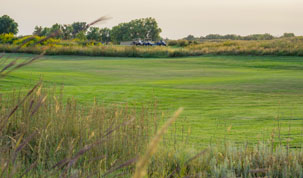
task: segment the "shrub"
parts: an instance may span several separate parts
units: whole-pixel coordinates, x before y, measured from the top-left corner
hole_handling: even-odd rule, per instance
[[[177,40],[169,40],[168,43],[169,46],[177,46],[178,42],[177,44]]]
[[[18,38],[13,35],[15,34],[9,33],[7,34],[0,34],[0,43],[3,44],[11,44]]]
[[[168,43],[169,46],[174,46],[185,47],[192,43],[192,41],[184,40],[169,40]]]
[[[24,36],[26,37],[22,37],[15,40],[13,42],[14,45],[20,45],[24,43],[26,44],[22,45],[26,47],[29,46],[33,45],[35,44],[41,40],[45,38],[46,37],[34,36]],[[42,42],[41,44],[36,44],[39,45],[51,46],[57,43],[59,43],[60,40],[55,39],[51,38],[47,39],[47,40]]]

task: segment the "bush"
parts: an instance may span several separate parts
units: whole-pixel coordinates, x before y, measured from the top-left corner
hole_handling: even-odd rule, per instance
[[[178,44],[180,47],[184,47],[189,45],[189,41],[187,40],[178,40]]]
[[[186,40],[169,40],[168,42],[168,46],[172,46],[185,47],[194,42]]]
[[[46,37],[34,36],[24,36],[26,37],[22,37],[15,40],[13,42],[14,45],[20,45],[24,43],[25,41],[26,43],[22,46],[30,46],[35,44],[41,40],[45,38]],[[56,39],[50,38],[44,41],[40,44],[36,44],[39,45],[51,46],[60,42],[61,41]]]
[[[178,42],[177,44],[177,40],[169,40],[168,43],[169,46],[177,46]]]
[[[14,41],[17,40],[17,37],[14,36],[14,34],[10,33],[6,34],[0,34],[0,43],[3,44],[13,44]]]

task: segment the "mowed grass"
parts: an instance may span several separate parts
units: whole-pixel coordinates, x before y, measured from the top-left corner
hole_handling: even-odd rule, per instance
[[[168,58],[162,59],[89,57],[71,56],[46,56],[38,62],[14,72],[1,81],[1,92],[8,92],[14,89],[20,90],[30,86],[37,80],[42,77],[46,85],[64,85],[64,96],[72,96],[84,103],[93,103],[94,97],[101,103],[109,104],[126,102],[133,106],[138,106],[156,101],[159,111],[163,111],[165,116],[171,113],[180,107],[184,107],[184,112],[178,120],[176,133],[182,132],[191,134],[190,142],[197,145],[212,143],[219,143],[225,140],[229,140],[238,143],[246,142],[251,143],[269,139],[273,133],[276,137],[276,141],[290,142],[294,145],[301,145],[303,137],[303,57],[272,57],[214,56],[179,58]],[[32,55],[12,54],[6,55],[13,59],[17,57],[28,58]]]

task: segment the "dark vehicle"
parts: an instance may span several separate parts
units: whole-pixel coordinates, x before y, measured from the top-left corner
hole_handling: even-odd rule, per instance
[[[136,40],[132,42],[132,45],[141,46],[167,46],[167,44],[162,40],[158,42],[154,43],[149,40],[141,41],[143,40]]]
[[[146,46],[153,46],[154,44],[153,43],[149,41],[147,41],[143,42],[143,45]]]
[[[139,41],[134,41],[133,40],[132,45],[141,46],[144,44],[141,40],[137,40]]]

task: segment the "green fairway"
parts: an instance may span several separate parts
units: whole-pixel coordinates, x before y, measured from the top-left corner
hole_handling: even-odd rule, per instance
[[[280,121],[281,127],[281,136],[284,142],[288,137],[293,144],[300,144],[303,139],[302,133],[303,117],[303,57],[254,57],[232,56],[218,56],[158,59],[127,58],[84,57],[76,56],[46,56],[38,62],[14,72],[0,82],[0,91],[10,91],[14,88],[20,89],[25,86],[29,86],[42,77],[47,84],[64,85],[64,95],[73,96],[83,103],[92,102],[95,96],[100,102],[109,103],[115,103],[126,102],[139,104],[157,100],[159,109],[166,113],[170,113],[180,107],[184,107],[185,111],[179,119],[186,127],[186,131],[190,128],[192,137],[190,141],[199,144],[220,141],[226,139],[238,142],[255,142],[259,140],[268,139]],[[32,55],[8,54],[13,58],[22,56],[26,58]]]

